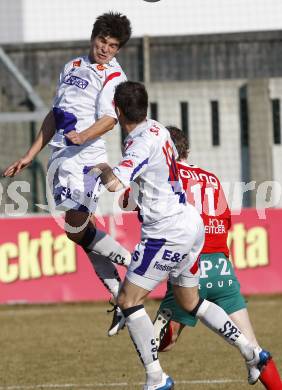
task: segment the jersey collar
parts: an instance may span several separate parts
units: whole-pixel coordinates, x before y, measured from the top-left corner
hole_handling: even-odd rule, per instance
[[[146,129],[148,125],[148,121],[146,118],[146,120],[137,125],[128,135],[125,140],[125,142],[136,137]]]

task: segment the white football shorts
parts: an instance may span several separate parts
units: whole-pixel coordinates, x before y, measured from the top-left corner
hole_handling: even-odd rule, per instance
[[[48,163],[47,180],[49,188],[54,200],[56,209],[64,211],[71,210],[85,211],[91,213],[95,212],[100,191],[102,186],[99,178],[91,170],[96,164],[107,162],[107,156],[105,148],[101,146],[93,148],[85,148],[78,146],[69,146],[65,148],[52,148],[52,153]]]
[[[133,252],[131,262],[127,272],[126,277],[130,282],[151,292],[158,284],[167,279],[173,284],[185,287],[194,287],[199,284],[200,270],[199,271],[198,259],[204,243],[204,227],[202,219],[196,209],[192,206],[188,204],[188,208],[184,206],[184,213],[171,217],[166,231],[165,238],[160,237],[148,238],[142,239]],[[170,232],[172,239],[170,241]],[[153,229],[156,230],[156,225]]]

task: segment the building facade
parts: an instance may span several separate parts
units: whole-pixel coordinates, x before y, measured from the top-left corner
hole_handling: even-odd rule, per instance
[[[190,162],[216,173],[224,183],[233,209],[238,209],[242,206],[282,206],[281,188],[282,184],[281,166],[282,162],[281,123],[280,117],[282,93],[282,31],[266,31],[260,32],[183,36],[133,38],[120,53],[119,60],[125,69],[129,79],[144,82],[148,88],[150,101],[150,115],[164,124],[172,124],[180,127],[187,133],[190,143]],[[32,43],[3,45],[5,52],[45,102],[47,106],[51,105],[59,71],[65,62],[78,54],[87,53],[88,41],[76,41],[74,42]],[[0,169],[4,168],[9,162],[20,156],[30,143],[39,123],[0,123]],[[0,106],[2,112],[24,112],[31,109],[26,94],[0,62]],[[113,164],[118,160],[123,136],[118,126],[106,136],[110,160]],[[21,177],[35,183],[33,189],[37,194],[28,200],[44,203],[44,191],[41,175],[38,170],[24,172]],[[101,213],[113,213],[113,198],[108,193],[101,202]],[[48,153],[46,150],[38,160],[41,167],[45,167]],[[10,184],[6,178],[0,182],[4,190]],[[3,199],[8,195],[3,191]]]

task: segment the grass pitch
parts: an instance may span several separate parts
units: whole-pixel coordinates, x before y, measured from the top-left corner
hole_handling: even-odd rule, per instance
[[[0,308],[1,329],[0,334],[1,359],[0,368],[0,390],[40,390],[57,389],[72,390],[97,389],[108,390],[115,389],[134,390],[141,389],[144,378],[144,372],[130,340],[126,329],[110,339],[107,335],[107,330],[111,321],[111,314],[105,314],[109,305],[102,303],[88,303],[86,304],[71,304],[36,306],[4,306]],[[238,352],[200,324],[196,328],[184,330],[174,350],[168,353],[159,354],[163,368],[174,378],[176,383],[175,390],[251,389],[246,380],[246,370],[242,359]],[[282,296],[275,297],[250,297],[248,308],[260,344],[271,351],[282,374],[282,340],[281,336],[282,310]],[[159,305],[157,301],[148,301],[145,307],[152,318]],[[257,384],[252,389],[263,389],[263,385]]]

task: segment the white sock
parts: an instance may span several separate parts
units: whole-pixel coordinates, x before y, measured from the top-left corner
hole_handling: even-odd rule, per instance
[[[240,351],[242,355],[247,361],[253,359],[254,357],[254,350],[255,346],[251,344],[247,338],[241,332],[241,334],[235,342],[234,345],[237,346]],[[258,348],[259,352],[262,350],[260,347],[255,347]]]
[[[196,316],[208,327],[224,338],[228,342],[233,345],[237,347],[246,360],[252,359],[253,354],[253,350],[254,348],[248,340],[241,332],[240,330],[221,307],[209,301],[204,300],[197,311]]]
[[[112,295],[116,298],[118,294],[121,282],[121,280],[117,270],[115,266],[110,259],[101,255],[91,252],[87,253],[90,260],[97,275],[104,285]]]
[[[141,308],[133,313],[126,317],[126,323],[129,333],[134,344],[138,354],[145,368],[146,372],[146,383],[149,385],[159,384],[162,379],[162,369],[159,362],[157,350],[154,335],[154,327],[151,321],[144,308]]]
[[[131,261],[131,253],[125,248],[116,241],[108,234],[100,230],[96,229],[96,233],[94,238],[92,242],[86,247],[96,253],[110,258],[112,262],[116,263],[116,264],[128,266]]]
[[[146,373],[146,384],[149,385],[159,384],[161,382],[162,378],[162,370],[160,365],[159,360],[158,360],[149,364],[145,367]]]

